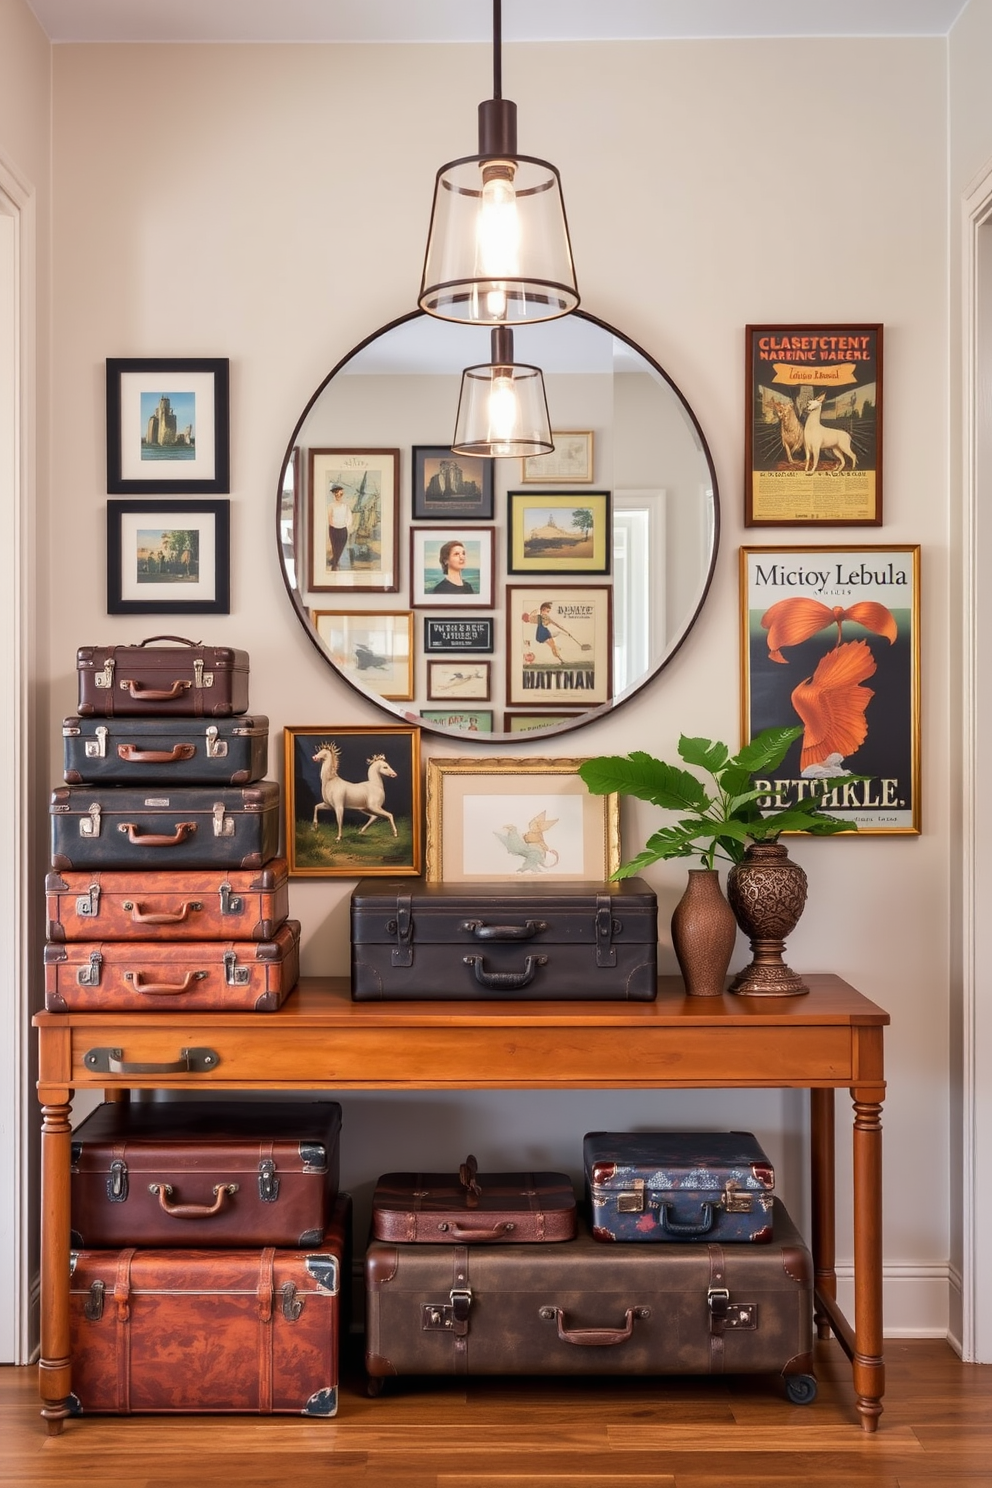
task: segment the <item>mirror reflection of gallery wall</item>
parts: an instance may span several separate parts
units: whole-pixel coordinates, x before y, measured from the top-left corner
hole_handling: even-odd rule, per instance
[[[489,332],[414,313],[376,333],[338,364],[312,396],[288,442],[278,503],[279,547],[283,575],[298,618],[328,664],[373,702],[430,730],[511,740],[527,732],[561,733],[608,711],[634,694],[672,658],[695,620],[712,576],[718,535],[718,501],[712,462],[696,418],[667,374],[624,335],[581,311],[562,319],[515,329],[516,355],[543,369],[556,450],[540,457],[487,459],[449,453],[462,369],[488,356]]]

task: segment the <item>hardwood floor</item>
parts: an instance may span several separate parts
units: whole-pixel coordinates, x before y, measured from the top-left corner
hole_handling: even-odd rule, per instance
[[[0,1488],[205,1488],[218,1483],[236,1488],[516,1488],[792,1488],[989,1488],[992,1483],[992,1366],[963,1365],[946,1343],[890,1340],[886,1346],[887,1393],[878,1433],[866,1436],[857,1420],[848,1365],[835,1342],[817,1344],[818,1399],[808,1406],[793,1406],[765,1379],[556,1380],[398,1381],[380,1399],[367,1399],[360,1369],[348,1368],[336,1418],[324,1422],[280,1417],[94,1417],[69,1420],[60,1436],[50,1438],[39,1415],[35,1369],[0,1367]]]

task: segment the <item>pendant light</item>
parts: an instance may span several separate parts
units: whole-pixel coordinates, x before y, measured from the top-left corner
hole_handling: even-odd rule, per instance
[[[493,97],[479,104],[479,154],[447,163],[437,173],[429,237],[418,304],[425,312],[443,319],[496,326],[541,321],[568,314],[580,304],[557,168],[545,161],[517,154],[516,104],[501,97],[501,0],[493,0]]]
[[[502,325],[491,331],[492,363],[467,367],[463,372],[454,439],[451,446],[454,453],[494,458],[519,457],[550,453],[554,448],[542,373],[537,366],[513,362],[513,331]]]

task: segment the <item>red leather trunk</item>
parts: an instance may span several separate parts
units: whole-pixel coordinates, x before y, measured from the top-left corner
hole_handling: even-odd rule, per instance
[[[84,1250],[74,1253],[70,1295],[70,1327],[74,1413],[279,1413],[328,1417],[337,1412],[341,1284],[346,1277],[350,1198],[340,1195],[330,1229],[314,1250],[249,1249],[204,1251],[177,1249]]]

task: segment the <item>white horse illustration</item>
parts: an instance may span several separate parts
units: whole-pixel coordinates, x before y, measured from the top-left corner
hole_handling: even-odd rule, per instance
[[[385,819],[389,821],[394,837],[398,835],[393,815],[384,808],[385,792],[383,778],[397,778],[396,771],[392,769],[382,754],[373,755],[367,762],[369,767],[367,780],[359,783],[348,782],[339,776],[340,749],[333,742],[322,744],[311,759],[320,764],[320,779],[322,800],[314,806],[313,825],[318,825],[318,811],[333,810],[337,823],[337,841],[341,841],[343,816],[346,809],[354,809],[363,812],[367,818],[360,830],[363,834],[375,819]]]

